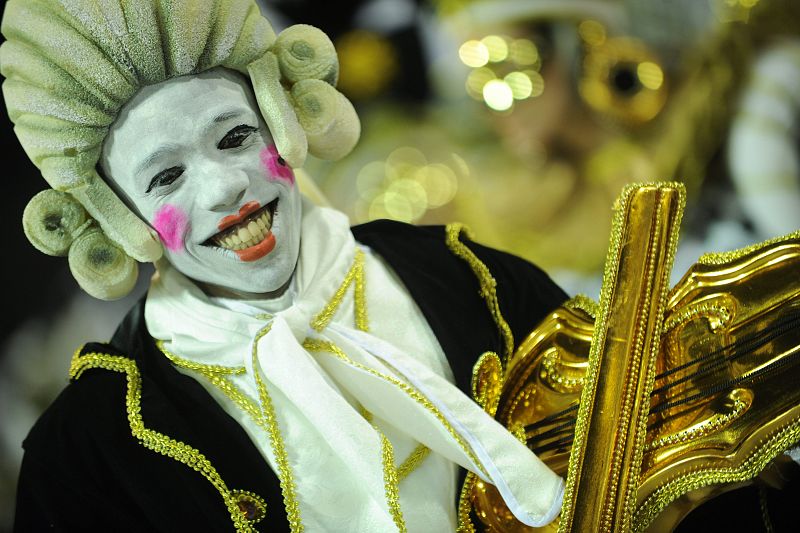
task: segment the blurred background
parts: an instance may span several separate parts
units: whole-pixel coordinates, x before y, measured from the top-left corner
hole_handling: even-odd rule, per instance
[[[340,88],[354,103],[362,119],[362,140],[354,152],[338,163],[310,160],[305,168],[334,206],[348,214],[354,224],[384,217],[417,224],[466,223],[480,242],[520,255],[544,268],[571,295],[583,293],[597,300],[609,236],[613,202],[625,184],[637,181],[681,181],[687,186],[688,200],[673,277],[674,283],[703,252],[730,250],[800,229],[800,3],[792,0],[351,0],[315,4],[306,0],[258,1],[277,30],[302,21],[328,32],[340,54]],[[63,259],[43,256],[25,240],[20,223],[25,203],[46,184],[21,150],[3,106],[2,129],[7,184],[4,220],[8,228],[3,264],[5,287],[0,349],[0,530],[10,529],[22,441],[38,415],[65,386],[71,353],[87,340],[107,340],[128,308],[143,294],[153,269],[143,264],[136,292],[117,302],[99,302],[79,291]]]

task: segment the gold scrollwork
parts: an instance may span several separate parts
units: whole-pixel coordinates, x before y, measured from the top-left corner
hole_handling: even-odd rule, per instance
[[[550,347],[544,354],[542,359],[540,376],[550,387],[559,392],[566,392],[571,393],[579,391],[583,388],[585,381],[585,375],[587,366],[587,362],[567,363],[561,359],[559,351],[557,347]],[[581,374],[577,377],[570,377],[563,372],[562,369],[568,369]]]
[[[502,363],[498,355],[493,352],[484,352],[473,367],[472,384],[472,396],[483,409],[489,414],[493,416],[495,415],[499,402],[503,384],[503,372]]]
[[[745,389],[735,389],[727,395],[722,406],[723,412],[718,412],[705,419],[679,431],[658,437],[645,445],[645,451],[647,452],[678,444],[682,444],[720,430],[729,425],[743,415],[752,403],[752,393]]]
[[[702,317],[707,319],[710,328],[713,333],[725,327],[730,323],[733,317],[733,305],[728,298],[721,297],[715,299],[698,302],[692,304],[686,307],[676,314],[674,314],[665,321],[663,328],[663,333],[665,334],[691,321]]]

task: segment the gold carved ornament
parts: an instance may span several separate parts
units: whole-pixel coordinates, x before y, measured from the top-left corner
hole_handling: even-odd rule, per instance
[[[736,252],[704,255],[671,290],[667,286],[683,204],[683,186],[674,184],[628,186],[618,203],[599,304],[585,297],[575,298],[547,316],[519,346],[494,387],[500,389],[496,418],[524,441],[545,463],[568,480],[560,518],[543,529],[549,531],[670,531],[692,510],[717,495],[757,480],[774,483],[774,472],[791,459],[783,454],[800,440],[800,323],[800,231]],[[535,530],[515,520],[492,485],[476,482],[465,488],[470,507],[461,509],[460,517],[471,513],[486,530],[510,533]],[[491,384],[476,384],[477,391]]]

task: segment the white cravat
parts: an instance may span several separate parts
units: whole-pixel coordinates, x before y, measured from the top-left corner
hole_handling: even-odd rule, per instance
[[[225,375],[231,384],[260,409],[270,402],[275,423],[258,423],[251,412],[201,376],[197,378],[221,405],[243,426],[280,479],[290,505],[287,511],[310,531],[392,531],[403,525],[410,531],[453,531],[455,524],[455,463],[497,486],[515,516],[532,526],[549,522],[559,510],[563,483],[527,449],[452,384],[452,375],[435,337],[405,288],[375,254],[355,243],[343,214],[305,203],[300,258],[289,291],[278,301],[246,302],[208,298],[197,286],[167,265],[161,265],[148,295],[145,314],[150,334],[163,341],[165,349],[186,361],[245,369],[242,373]],[[421,443],[432,451],[422,464],[402,481],[395,480],[395,468]]]

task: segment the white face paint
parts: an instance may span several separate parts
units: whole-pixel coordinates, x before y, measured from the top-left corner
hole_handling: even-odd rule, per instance
[[[124,106],[106,138],[100,163],[106,175],[145,221],[159,233],[169,262],[186,276],[208,285],[242,293],[261,294],[276,291],[284,286],[293,273],[299,252],[301,204],[293,173],[278,155],[248,83],[237,73],[220,68],[202,74],[176,78],[144,88]]]

